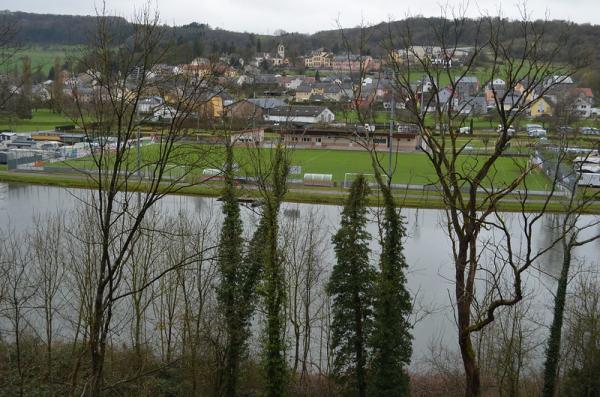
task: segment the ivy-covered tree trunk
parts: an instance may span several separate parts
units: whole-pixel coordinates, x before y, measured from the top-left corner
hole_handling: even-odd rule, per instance
[[[233,151],[231,145],[226,145],[226,158],[224,174],[225,184],[222,197],[223,205],[222,209],[224,216],[218,251],[218,263],[221,277],[217,296],[224,318],[226,339],[225,352],[225,359],[223,373],[223,391],[226,396],[233,397],[237,396],[237,383],[239,376],[239,367],[245,341],[246,328],[245,319],[240,311],[241,298],[240,294],[243,281],[243,267],[242,258],[243,240],[242,236],[243,227],[240,215],[240,210],[235,191],[233,169]]]
[[[287,381],[287,371],[284,357],[285,343],[283,335],[284,329],[284,317],[283,310],[286,297],[284,275],[278,250],[277,237],[278,227],[277,223],[278,215],[278,205],[266,210],[267,226],[265,236],[266,245],[264,286],[266,313],[267,317],[266,336],[265,342],[267,386],[266,395],[272,397],[285,395]]]
[[[570,243],[572,240],[570,242],[563,244],[563,260],[561,273],[558,282],[556,293],[554,299],[553,319],[551,324],[550,331],[546,353],[546,359],[544,367],[544,384],[542,394],[543,397],[554,397],[557,382],[558,372],[558,366],[560,358],[560,349],[565,306],[569,272],[571,263],[572,247]]]
[[[407,266],[403,252],[403,239],[405,235],[405,230],[399,213],[397,212],[389,181],[385,182],[374,160],[375,176],[383,198],[383,222],[380,226],[382,231],[382,249],[380,257],[380,271],[376,281],[374,309],[374,328],[371,344],[373,350],[371,391],[370,396],[409,396],[409,379],[405,368],[410,362],[412,351],[412,343],[411,326],[409,319],[412,308],[412,304],[409,292],[406,288],[406,278],[405,271]]]
[[[261,242],[264,265],[262,292],[265,306],[266,324],[264,344],[264,361],[266,376],[266,384],[265,397],[279,397],[285,395],[288,381],[288,373],[284,355],[285,348],[284,329],[285,325],[284,314],[284,309],[286,301],[286,289],[283,266],[278,246],[278,217],[281,203],[286,192],[288,165],[283,147],[278,146],[275,151],[267,178],[261,182],[261,191],[264,201],[262,218],[259,227],[263,237]]]
[[[332,239],[337,260],[333,268],[327,287],[328,293],[333,298],[332,311],[333,315],[332,326],[332,348],[334,356],[334,373],[342,382],[353,386],[358,396],[363,397],[367,396],[367,343],[372,331],[372,296],[376,273],[369,262],[369,243],[372,236],[366,231],[367,217],[367,201],[369,189],[366,179],[361,175],[354,180],[350,189],[350,193],[342,213],[340,228]]]

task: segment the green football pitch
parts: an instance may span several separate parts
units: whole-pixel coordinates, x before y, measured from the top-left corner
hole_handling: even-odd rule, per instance
[[[330,174],[337,183],[343,182],[347,174],[373,174],[371,159],[366,151],[355,151],[312,149],[290,149],[288,155],[290,165],[299,167],[292,167],[300,173],[290,175],[290,179],[301,179],[305,173]],[[426,154],[425,153],[400,153],[392,155],[393,175],[392,183],[423,185],[436,183],[438,178]],[[173,167],[194,167],[193,173],[199,176],[205,168],[222,169],[225,151],[221,146],[180,145],[170,160]],[[510,182],[520,175],[521,169],[527,165],[527,157],[501,157],[496,161],[495,166],[490,173],[491,178],[483,182],[484,185],[499,187]],[[259,158],[266,167],[272,153],[271,149],[262,149],[258,152],[253,148],[236,147],[234,151],[235,161],[238,166],[237,175],[242,176],[252,176],[256,174],[256,163]],[[457,167],[461,175],[473,175],[485,160],[485,156],[464,155],[459,157]],[[547,187],[548,180],[542,172],[534,171],[527,178],[528,187],[535,190],[542,190]],[[142,147],[142,164],[152,163],[160,148],[157,144]],[[93,165],[89,158],[66,161],[63,166],[91,169]],[[133,147],[127,155],[130,166],[136,165],[136,153]],[[387,169],[388,165],[388,153],[378,153],[379,162]]]

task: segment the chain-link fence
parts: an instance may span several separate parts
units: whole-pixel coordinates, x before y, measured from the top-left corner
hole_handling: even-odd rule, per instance
[[[70,160],[88,156],[91,152],[86,148],[62,148],[49,150],[33,149],[9,149],[6,153],[6,161],[8,170],[36,170],[43,171],[46,167],[58,164]]]
[[[554,144],[544,143],[536,146],[532,161],[539,166],[550,179],[552,181],[556,181],[558,188],[568,191],[572,191],[577,183],[577,175],[571,163],[566,156],[565,148]]]

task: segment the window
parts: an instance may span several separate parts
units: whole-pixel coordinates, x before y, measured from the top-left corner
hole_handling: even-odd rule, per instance
[[[374,143],[379,144],[385,144],[387,143],[387,139],[385,138],[374,138]]]
[[[311,141],[310,137],[304,137],[302,138],[303,142],[309,142]]]
[[[316,138],[316,142],[321,143],[321,137],[317,137],[319,138]]]

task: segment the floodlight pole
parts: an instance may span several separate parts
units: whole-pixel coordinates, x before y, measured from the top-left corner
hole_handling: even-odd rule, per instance
[[[141,166],[140,147],[140,137],[141,133],[140,130],[140,126],[138,126],[137,131],[137,140],[136,144],[137,160],[137,170],[138,176],[141,180]]]
[[[140,144],[140,137],[141,133],[140,130],[141,126],[140,125],[141,121],[139,105],[137,103],[135,112],[137,117],[137,124],[138,122],[137,129],[136,149],[137,165],[137,173],[141,181],[141,171]]]
[[[394,125],[395,98],[393,88],[391,91],[391,101],[390,122],[388,142],[389,151],[388,166],[388,186],[391,187],[392,179],[392,140]],[[392,84],[394,77],[394,73],[392,73]]]

